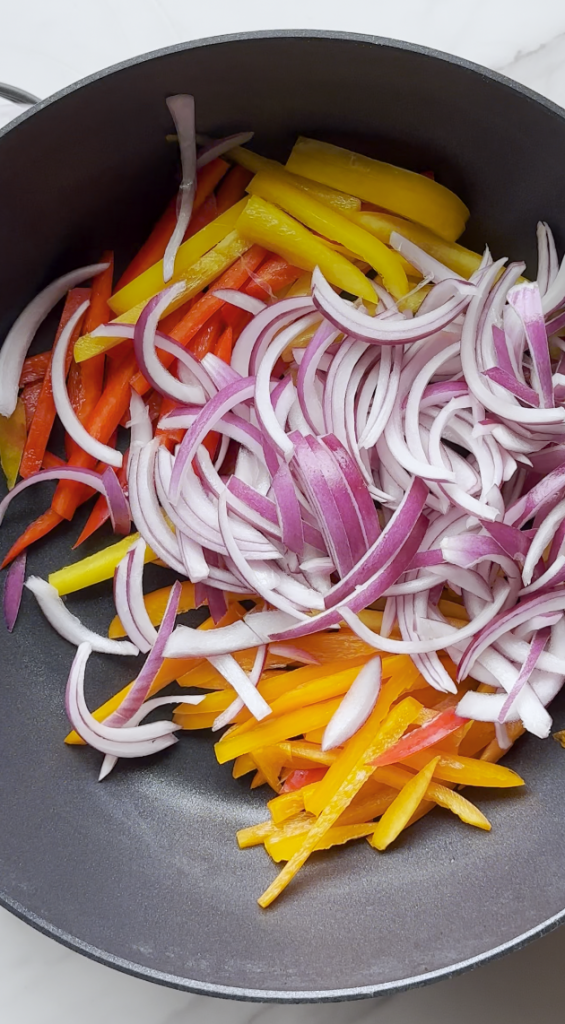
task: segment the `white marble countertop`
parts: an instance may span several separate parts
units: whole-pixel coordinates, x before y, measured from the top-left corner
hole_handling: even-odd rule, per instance
[[[264,0],[246,0],[245,5],[223,0],[207,5],[181,0],[28,0],[22,5],[0,0],[0,80],[30,91],[42,97],[90,73],[136,54],[183,40],[236,31],[276,28],[340,29],[396,37],[446,50],[504,72],[565,106],[565,4],[560,0],[476,0],[472,5],[456,0],[405,0],[401,5],[375,0],[289,0],[270,11]],[[517,1024],[549,1020],[563,1008],[561,972],[565,961],[565,928],[521,951],[456,979],[387,999],[345,1004],[287,1007],[228,1002],[183,994],[128,977],[80,957],[0,910],[0,1001],[2,1021],[16,1024],[97,1024],[101,1019],[113,1024],[212,1024],[220,1019],[229,1024],[347,1024],[377,1019],[384,1024],[452,1024],[475,1024],[478,1020]],[[10,113],[0,104],[0,124]]]

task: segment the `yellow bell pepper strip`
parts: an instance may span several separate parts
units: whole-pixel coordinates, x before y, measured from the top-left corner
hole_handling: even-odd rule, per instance
[[[61,597],[113,578],[114,572],[120,561],[130,548],[139,538],[139,534],[135,533],[112,545],[94,554],[51,573],[48,578],[50,584],[55,587]],[[145,553],[145,563],[157,560],[157,556],[148,546]]]
[[[295,266],[306,271],[313,271],[317,265],[331,284],[370,301],[374,301],[375,293],[371,283],[354,264],[327,246],[303,225],[272,204],[253,195],[249,200],[236,225],[236,231],[253,243],[259,244],[283,257]]]
[[[344,211],[345,215],[354,223],[372,234],[388,246],[392,232],[396,232],[417,245],[427,253],[461,276],[467,279],[478,269],[482,256],[455,242],[449,242],[420,224],[379,211]],[[412,272],[408,271],[410,277]]]
[[[370,737],[374,735],[376,726],[385,719],[393,703],[421,677],[417,669],[414,675],[398,675],[383,685],[373,712],[359,731],[347,741],[335,762],[330,768],[313,793],[305,792],[305,809],[316,815],[320,814],[337,788],[349,774],[362,752],[368,745]],[[416,717],[422,706],[418,701],[412,701],[417,710]]]
[[[299,296],[310,295],[311,291],[311,273],[304,273],[292,284],[286,292],[285,297],[295,297]]]
[[[463,233],[469,214],[467,207],[455,194],[439,183],[423,175],[376,160],[330,144],[299,136],[286,165],[288,170],[340,190],[425,226],[448,241],[454,241]]]
[[[279,794],[281,785],[279,776],[284,764],[284,758],[275,746],[254,749],[252,756],[258,768],[264,776],[266,781],[274,792]]]
[[[12,489],[15,485],[18,475],[27,437],[25,407],[22,399],[18,398],[16,408],[10,417],[0,416],[0,460],[6,480],[8,490]]]
[[[267,782],[266,778],[261,770],[257,770],[253,779],[251,783],[250,788],[252,790],[261,786]]]
[[[490,831],[491,826],[488,820],[474,804],[449,787],[455,785],[444,786],[431,780],[424,795],[426,802],[429,801],[451,811],[459,817],[462,822]],[[391,765],[376,770],[373,778],[395,789],[401,789],[414,777],[411,773],[397,765]]]
[[[277,745],[277,748],[285,758],[284,763],[285,767],[291,767],[295,769],[306,768],[310,768],[314,765],[323,765],[328,766],[334,763],[338,755],[335,750],[323,751],[319,745],[299,740],[293,741],[283,742]]]
[[[373,822],[358,824],[332,826],[317,842],[312,852],[327,850],[332,847],[342,845],[352,840],[371,836],[374,828]],[[300,850],[303,844],[303,836],[299,834],[294,836],[280,837],[273,835],[266,837],[264,845],[266,851],[275,862],[288,861]]]
[[[565,749],[565,730],[557,732],[553,734],[553,738]]]
[[[439,760],[439,755],[428,763],[417,775],[413,776],[406,783],[390,806],[384,813],[376,827],[369,842],[371,846],[381,851],[387,848],[398,836],[408,823],[418,808],[426,793],[435,768]]]
[[[187,713],[182,716],[182,719],[174,715],[173,720],[177,725],[181,725],[183,730],[190,731],[211,729],[217,715],[211,713],[198,715]]]
[[[256,174],[266,171],[309,194],[325,205],[344,211],[360,211],[362,202],[358,198],[333,189],[307,178],[296,175],[287,170],[284,165],[255,153],[242,147],[235,147],[228,154],[235,162]]]
[[[408,281],[401,260],[396,253],[374,236],[336,210],[326,206],[315,198],[275,174],[263,172],[255,175],[247,187],[248,192],[280,207],[307,227],[324,237],[343,246],[355,256],[365,261],[382,277],[386,288],[397,300],[409,291]]]
[[[371,778],[339,817],[338,824],[343,825],[360,824],[364,822],[371,821],[384,813],[396,797],[397,790],[391,787],[380,785],[375,787]]]
[[[276,836],[281,838],[307,832],[311,826],[314,819],[309,815],[298,813],[277,826],[270,820],[241,829],[235,834],[240,850],[263,844],[269,836]]]
[[[261,747],[273,744],[302,734],[305,728],[326,725],[341,702],[341,697],[279,716],[259,724],[254,728],[240,735],[230,733],[221,739],[214,747],[218,763],[223,764],[244,753],[250,753]]]
[[[181,275],[185,290],[167,307],[166,315],[174,311],[211,284],[241,256],[251,248],[251,243],[242,237],[236,231],[232,231],[199,259]],[[74,360],[79,363],[121,344],[122,339],[113,337],[94,337],[86,335],[78,339],[74,349]],[[125,323],[130,324],[136,323],[148,300],[144,300],[114,319],[111,324]]]
[[[494,764],[507,753],[509,748],[501,748],[495,738],[483,751],[480,756],[480,761]],[[508,736],[512,744],[526,731],[520,720],[516,722],[508,723],[506,727]]]
[[[267,806],[271,815],[272,822],[278,825],[297,814],[299,812],[304,810],[304,802],[303,789],[291,792],[281,794],[267,802]]]
[[[175,261],[175,269],[169,285],[184,278],[186,272],[206,253],[221,241],[232,231],[239,216],[246,204],[246,198],[237,203],[195,234],[180,246]],[[163,260],[160,260],[109,298],[109,305],[114,314],[119,315],[124,313],[141,302],[146,301],[158,293],[165,287],[163,276]]]
[[[373,727],[369,738],[365,731],[364,738],[368,742],[346,777],[332,794],[324,809],[307,834],[302,845],[273,882],[258,900],[260,906],[266,908],[276,899],[304,864],[320,840],[334,824],[374,771],[369,762],[390,747],[400,738],[419,712],[420,706],[413,698],[407,697],[382,720],[382,709],[387,706],[384,699],[379,706],[380,696],[369,720]]]
[[[471,727],[462,741],[459,747],[458,753],[464,756],[473,757],[479,754],[495,737],[495,731],[493,723],[473,722]]]
[[[486,761],[441,752],[433,748],[412,755],[404,760],[403,763],[417,770],[421,770],[435,755],[440,754],[440,758],[434,769],[434,774],[436,778],[457,784],[487,787],[509,788],[524,785],[523,779],[514,771],[506,767]]]
[[[235,759],[232,771],[232,777],[235,779],[242,777],[255,769],[256,765],[251,755],[247,754]]]

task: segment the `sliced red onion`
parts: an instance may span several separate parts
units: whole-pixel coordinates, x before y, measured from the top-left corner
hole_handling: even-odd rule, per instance
[[[240,375],[229,365],[213,353],[209,352],[204,357],[201,364],[206,370],[217,389],[221,390],[228,385],[240,379]]]
[[[108,502],[113,527],[115,531],[125,534],[129,533],[131,521],[128,504],[114,472],[110,467],[101,474],[87,468],[62,466],[52,470],[43,470],[26,479],[20,481],[4,498],[0,503],[0,525],[11,501],[19,494],[28,487],[41,482],[53,480],[70,480],[88,485],[103,495]]]
[[[528,682],[547,643],[550,637],[551,628],[547,627],[535,633],[532,639],[528,656],[523,664],[517,679],[503,705],[499,714],[499,722],[503,724],[512,707],[512,706],[524,687]]]
[[[551,542],[558,529],[563,522],[565,515],[565,500],[561,500],[548,514],[539,525],[535,536],[532,540],[524,562],[522,573],[523,582],[526,587],[532,582],[534,571],[546,548]]]
[[[128,426],[131,431],[130,443],[132,451],[145,446],[151,442],[153,438],[153,432],[148,408],[140,395],[132,388],[130,400],[130,419]]]
[[[458,676],[461,680],[470,672],[476,659],[486,648],[494,643],[501,637],[519,625],[527,621],[534,615],[550,612],[565,610],[565,591],[524,598],[520,604],[494,617],[481,630],[475,630],[475,634],[465,651],[458,668]]]
[[[270,331],[273,337],[276,331],[286,326],[302,315],[311,312],[314,308],[312,300],[308,297],[301,297],[279,300],[258,313],[242,332],[233,348],[231,366],[244,378],[250,374],[251,357],[256,347],[257,343],[264,335],[270,338]]]
[[[242,402],[253,397],[255,386],[255,377],[249,377],[228,386],[214,396],[206,405],[184,436],[176,456],[170,486],[170,497],[173,502],[178,499],[180,492],[184,473],[186,468],[192,461],[197,452],[198,448],[207,434],[226,413]]]
[[[540,403],[539,397],[533,389],[517,380],[515,376],[507,371],[498,367],[491,367],[484,371],[485,376],[501,387],[508,391],[520,400],[533,407],[539,407]]]
[[[128,482],[129,496],[133,519],[137,529],[146,542],[163,561],[180,574],[184,574],[184,564],[181,557],[178,539],[167,523],[162,513],[156,493],[155,472],[156,455],[160,440],[157,439],[139,450],[131,451],[128,469]]]
[[[334,326],[345,334],[363,341],[385,345],[395,345],[418,340],[436,333],[455,320],[466,308],[476,287],[465,282],[465,294],[459,294],[449,300],[437,309],[410,320],[383,320],[378,317],[372,317],[337,295],[323,276],[320,270],[317,266],[312,274],[312,295],[315,305]]]
[[[413,530],[424,507],[428,493],[426,485],[417,477],[412,483],[402,502],[380,535],[362,558],[358,560],[353,569],[334,586],[325,599],[326,608],[335,607],[366,582],[377,572],[383,569],[399,551]]]
[[[7,573],[4,585],[3,602],[3,612],[6,625],[8,631],[12,633],[18,615],[24,586],[27,555],[27,550],[23,550],[13,561]]]
[[[82,267],[60,277],[51,283],[36,296],[20,314],[9,331],[0,350],[0,415],[10,417],[16,408],[21,372],[28,349],[40,325],[49,313],[66,294],[68,290],[101,273],[107,268],[108,264],[102,263]]]
[[[180,582],[176,581],[170,592],[162,622],[151,650],[141,671],[118,708],[106,720],[106,724],[116,727],[120,727],[131,721],[133,717],[137,714],[150,693],[151,687],[163,662],[165,648],[174,628],[176,618],[182,590]]]
[[[157,632],[148,615],[143,594],[143,574],[146,546],[145,541],[141,537],[129,550],[117,567],[114,578],[114,599],[117,613],[129,639],[144,653],[152,648],[157,638]]]
[[[210,292],[217,298],[254,315],[266,308],[266,303],[259,299],[234,289],[214,289]]]
[[[399,232],[393,231],[390,236],[389,245],[400,254],[425,277],[432,279],[436,282],[457,279],[466,284],[460,277],[439,261],[427,253],[417,245],[407,239]]]
[[[289,437],[279,423],[271,401],[270,388],[270,380],[272,371],[281,354],[294,339],[305,329],[311,326],[317,319],[316,314],[312,314],[285,328],[279,333],[264,354],[257,370],[255,393],[255,411],[264,432],[269,441],[284,457],[288,461],[292,458],[294,447]]]
[[[122,466],[123,458],[122,453],[104,444],[92,437],[80,421],[73,408],[67,390],[66,381],[67,369],[66,371],[67,353],[76,326],[82,318],[89,304],[85,302],[76,311],[67,323],[54,347],[51,367],[53,398],[57,413],[67,432],[80,447],[99,461],[118,468]]]
[[[504,519],[505,524],[519,528],[530,520],[546,511],[565,496],[565,464],[557,468],[543,477],[530,491],[523,495],[507,509]]]
[[[239,695],[214,721],[212,728],[213,732],[217,731],[222,728],[231,723],[245,705],[242,698]],[[253,666],[249,676],[249,682],[253,687],[257,687],[265,667],[267,657],[268,649],[267,645],[263,645],[257,648],[256,654]]]
[[[272,491],[275,499],[283,544],[302,558],[304,550],[304,532],[300,505],[295,492],[294,483],[287,463],[281,463],[272,480]]]
[[[86,627],[76,616],[71,613],[54,587],[46,581],[36,576],[30,576],[25,585],[34,595],[44,615],[56,631],[65,639],[77,646],[86,642],[94,650],[102,653],[122,655],[138,655],[138,649],[135,645],[127,641],[113,640],[95,633]]]
[[[140,724],[140,722],[152,712],[158,708],[172,704],[198,705],[203,700],[205,695],[178,696],[178,695],[154,698],[145,702],[139,710],[124,726],[126,728],[131,728]],[[104,780],[112,771],[119,759],[116,755],[105,754],[98,778],[99,782]],[[109,720],[110,719],[106,719],[106,724]]]
[[[297,646],[289,644],[275,644],[269,645],[269,653],[291,661],[308,665],[319,665],[321,661],[312,654],[304,650]]]
[[[228,604],[224,592],[216,588],[204,584],[204,590],[210,613],[215,625],[217,625],[225,615],[228,609]]]
[[[537,283],[516,285],[508,294],[508,302],[514,308],[521,318],[524,326],[527,340],[540,390],[540,403],[543,408],[550,408],[554,406],[551,363],[541,297]]]
[[[182,170],[182,179],[179,191],[180,205],[178,209],[176,225],[167,245],[163,259],[163,279],[166,284],[173,276],[176,257],[191,217],[196,184],[196,149],[194,99],[191,95],[178,94],[167,98],[166,102],[174,121],[178,137]]]
[[[242,668],[231,654],[209,656],[208,660],[233,688],[250,712],[257,720],[261,720],[272,713],[270,707],[258,691]]]
[[[244,146],[254,137],[254,131],[237,133],[220,139],[209,140],[198,152],[196,163],[196,167],[199,169],[205,166],[213,160],[228,152],[236,147]]]
[[[559,268],[559,263],[553,234],[546,222],[538,222],[537,229],[538,253],[538,270],[537,281],[541,295],[545,295],[557,275]]]
[[[84,680],[86,665],[93,648],[88,642],[82,642],[78,648],[69,675],[66,692],[66,711],[71,725],[87,744],[104,753],[119,757],[135,757],[148,756],[176,743],[176,737],[172,734],[180,728],[172,722],[159,722],[123,730],[98,722],[88,710],[84,697]]]
[[[330,750],[341,746],[358,731],[365,722],[373,710],[380,691],[382,674],[382,664],[380,656],[376,656],[369,660],[362,668],[344,697],[325,729],[321,744],[322,751]]]
[[[297,380],[297,387],[298,397],[302,411],[312,430],[316,433],[321,433],[324,429],[324,422],[322,406],[316,391],[317,373],[324,355],[339,335],[339,331],[332,327],[325,319],[319,327],[305,350],[303,350],[303,357],[300,362]]]

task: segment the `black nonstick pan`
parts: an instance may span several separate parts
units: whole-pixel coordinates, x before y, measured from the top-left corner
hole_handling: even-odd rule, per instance
[[[317,854],[279,901],[266,913],[255,902],[275,874],[262,848],[238,851],[235,830],[265,818],[265,796],[215,763],[210,734],[189,734],[171,751],[138,764],[121,764],[105,784],[96,783],[99,754],[62,745],[67,726],[62,695],[72,649],[47,626],[27,594],[15,633],[0,632],[0,902],[39,929],[95,959],[141,977],[196,992],[254,1000],[334,1000],[395,991],[449,975],[517,947],[565,919],[564,752],[554,741],[522,740],[506,759],[528,782],[519,795],[495,791],[479,799],[494,824],[491,834],[469,829],[438,811],[422,820],[383,857],[361,842],[342,855]],[[296,31],[220,38],[179,45],[102,72],[36,106],[0,134],[0,337],[34,294],[56,275],[98,259],[103,248],[114,247],[121,266],[136,249],[176,187],[176,148],[164,138],[172,130],[164,98],[179,91],[195,94],[199,132],[221,135],[251,127],[258,151],[284,159],[297,133],[313,134],[417,170],[433,169],[438,179],[461,195],[473,213],[465,242],[481,250],[487,240],[494,254],[526,259],[535,275],[535,226],[540,218],[552,224],[561,252],[565,243],[565,112],[520,86],[455,58],[389,40],[350,35]],[[87,697],[92,707],[131,678],[134,664],[92,658]],[[29,567],[41,576],[66,562],[81,524],[74,523],[31,553]],[[38,487],[12,506],[0,536],[1,553],[46,505]],[[102,585],[72,602],[95,630],[107,627],[112,601]],[[565,725],[565,702],[554,704],[556,729]]]

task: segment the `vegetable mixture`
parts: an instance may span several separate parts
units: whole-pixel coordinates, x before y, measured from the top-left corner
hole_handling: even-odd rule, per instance
[[[560,265],[550,227],[538,224],[538,280],[529,281],[524,264],[471,251],[458,243],[470,212],[426,167],[417,174],[314,139],[298,138],[284,166],[247,148],[251,132],[216,141],[196,136],[193,97],[179,94],[168,99],[183,167],[180,189],[115,285],[113,252],[50,283],[19,315],[0,350],[0,455],[9,491],[0,504],[0,522],[21,490],[44,481],[58,482],[50,506],[4,555],[6,627],[13,630],[25,584],[54,628],[76,649],[66,688],[67,744],[88,744],[103,754],[100,779],[107,778],[119,758],[140,758],[178,743],[180,730],[212,729],[217,760],[273,791],[267,820],[237,833],[241,848],[261,844],[282,870],[258,902],[267,908],[314,852],[364,838],[379,852],[437,805],[472,826],[489,831],[489,821],[461,788],[523,786],[520,776],[497,762],[525,730],[543,739],[552,732],[549,705],[565,681],[565,262]],[[41,579],[26,575],[26,552],[97,495],[75,548],[109,520],[122,539]],[[84,687],[90,652],[147,656],[136,679],[95,711],[86,706]],[[104,637],[74,616],[66,595],[113,579],[116,615]],[[39,325],[60,302],[62,309],[52,351],[27,355]],[[173,571],[171,586],[144,595],[144,565],[156,561]],[[178,614],[205,606],[210,614],[198,629],[176,623]],[[65,431],[64,459],[49,448],[57,417]],[[180,692],[156,696],[175,680]]]

